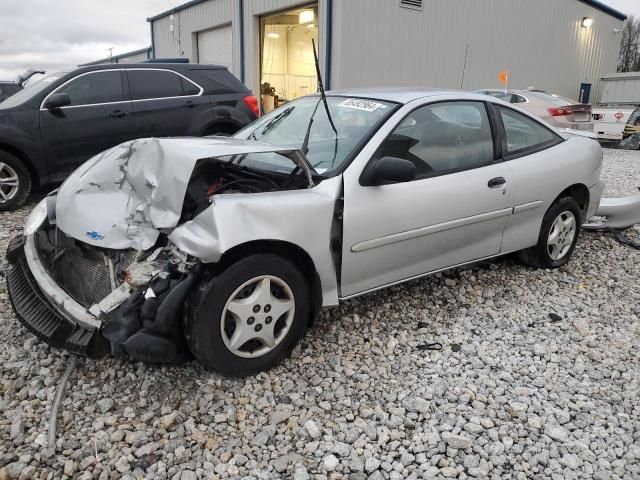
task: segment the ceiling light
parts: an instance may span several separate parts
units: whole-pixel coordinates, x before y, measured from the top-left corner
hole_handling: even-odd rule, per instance
[[[272,39],[276,39],[280,38],[280,35],[278,33],[274,32],[269,32],[267,35],[267,37]]]
[[[590,28],[592,25],[594,21],[593,18],[589,17],[585,17],[582,19],[581,26],[584,28]]]
[[[315,18],[315,15],[313,10],[305,10],[299,13],[299,23],[305,25],[303,24],[308,24],[313,22]]]

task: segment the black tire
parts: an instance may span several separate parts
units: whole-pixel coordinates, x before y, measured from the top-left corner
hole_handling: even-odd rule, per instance
[[[200,286],[193,299],[192,306],[185,316],[185,335],[190,349],[194,356],[207,368],[229,377],[241,377],[267,370],[277,365],[288,355],[304,334],[307,326],[310,309],[309,286],[302,273],[290,262],[275,254],[256,254],[236,262],[220,274]],[[221,326],[222,322],[228,322],[227,315],[223,318],[227,301],[231,301],[236,290],[250,280],[266,275],[276,277],[288,286],[295,302],[294,312],[288,331],[282,334],[282,339],[269,351],[258,357],[246,358],[236,355],[226,345]],[[266,321],[256,316],[255,326]],[[275,319],[274,328],[282,319]]]
[[[4,151],[0,151],[0,165],[5,166],[0,173],[0,189],[3,189],[0,193],[0,211],[8,211],[16,209],[24,204],[30,195],[32,184],[32,179],[29,171],[20,159],[13,155]],[[7,172],[14,172],[17,176],[18,182],[17,191],[7,186],[1,186],[2,178],[8,178]],[[6,196],[11,196],[6,199],[3,197],[2,192]]]
[[[525,264],[537,268],[558,268],[566,264],[569,260],[575,248],[580,233],[582,221],[582,213],[578,204],[574,198],[566,196],[556,201],[545,214],[539,235],[538,243],[534,246],[519,252],[519,258]],[[574,215],[575,221],[575,234],[572,242],[568,250],[560,258],[556,259],[552,258],[549,251],[547,241],[554,223],[559,216],[565,212],[570,212]]]

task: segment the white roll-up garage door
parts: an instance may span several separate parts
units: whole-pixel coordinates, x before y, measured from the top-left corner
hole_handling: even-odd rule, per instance
[[[198,48],[198,63],[205,64],[212,64],[226,66],[229,70],[233,72],[233,50],[232,25],[220,27],[210,30],[199,32],[197,36]]]

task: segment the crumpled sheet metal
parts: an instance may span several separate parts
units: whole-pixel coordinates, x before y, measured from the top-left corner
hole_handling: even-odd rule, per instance
[[[605,217],[605,221],[600,223],[586,223],[582,228],[589,230],[625,229],[640,223],[640,194],[619,198],[602,198],[598,207],[595,213],[595,217]]]
[[[258,194],[231,194],[214,196],[214,203],[192,220],[177,227],[169,236],[169,240],[182,250],[206,263],[217,262],[223,253],[238,245],[255,240],[276,240],[291,243],[303,249],[310,255],[321,280],[323,295],[323,306],[338,305],[338,289],[335,265],[330,250],[330,236],[334,213],[335,203],[341,191],[341,177],[335,177],[324,181],[312,189],[262,193]]]
[[[287,156],[307,174],[307,178],[311,180],[311,168],[301,152],[277,148],[260,142],[221,137],[187,138],[142,139],[125,142],[90,159],[73,173],[59,189],[56,207],[58,227],[65,233],[86,243],[103,248],[146,250],[154,245],[161,229],[170,229],[178,224],[189,179],[197,161],[203,159],[244,153],[277,152]]]

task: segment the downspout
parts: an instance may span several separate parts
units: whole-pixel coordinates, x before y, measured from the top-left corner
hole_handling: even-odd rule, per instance
[[[240,79],[242,83],[245,83],[245,61],[244,38],[244,10],[243,6],[244,2],[243,0],[238,0],[239,20],[239,25],[240,41],[239,45],[240,53]]]
[[[333,6],[333,0],[324,0],[327,2],[326,13],[327,11],[326,29],[326,33],[327,39],[326,44],[325,67],[325,74],[324,83],[327,90],[331,90],[331,69],[332,47],[332,22],[333,12],[332,14]]]
[[[153,25],[153,21],[149,21],[150,26],[151,40],[151,59],[155,59],[155,47],[154,36]]]

